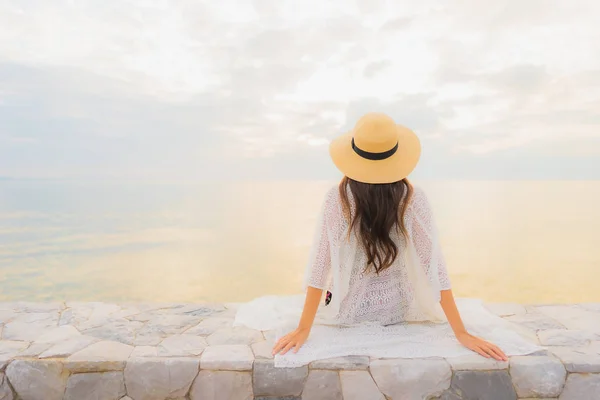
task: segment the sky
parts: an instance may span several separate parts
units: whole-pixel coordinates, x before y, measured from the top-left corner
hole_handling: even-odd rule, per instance
[[[600,179],[600,3],[593,0],[499,0],[495,1],[321,0],[206,0],[0,0],[0,177],[47,179],[127,179],[157,181],[197,181],[231,179],[331,179],[339,174],[328,157],[328,144],[332,138],[350,130],[361,115],[373,111],[386,113],[418,134],[424,150],[414,176],[429,179]]]

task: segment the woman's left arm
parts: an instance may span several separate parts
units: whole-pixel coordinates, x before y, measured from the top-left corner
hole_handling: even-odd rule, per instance
[[[452,291],[453,290],[442,290],[440,304],[457,339],[462,345],[474,351],[487,358],[491,357],[500,361],[506,361],[509,359],[502,350],[495,345],[468,333],[463,323],[456,305]]]

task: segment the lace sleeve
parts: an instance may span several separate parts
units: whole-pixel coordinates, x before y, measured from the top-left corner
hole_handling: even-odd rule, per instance
[[[416,187],[407,210],[406,217],[407,228],[420,262],[429,278],[433,278],[430,270],[432,266],[432,260],[437,266],[437,273],[441,291],[451,289],[451,283],[448,274],[445,259],[438,240],[432,209],[424,192]]]
[[[330,248],[332,240],[331,234],[333,226],[337,224],[337,220],[339,216],[338,208],[337,193],[337,187],[329,190],[325,197],[318,220],[308,263],[305,274],[304,285],[305,290],[308,286],[325,290],[329,285],[331,281],[331,253]]]

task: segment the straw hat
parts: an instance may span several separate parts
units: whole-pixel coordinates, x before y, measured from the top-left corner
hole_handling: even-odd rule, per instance
[[[360,118],[352,131],[333,140],[329,149],[331,158],[338,169],[349,178],[363,183],[376,184],[391,183],[399,181],[405,178],[413,171],[420,157],[421,149],[420,142],[416,134],[406,127],[396,124],[393,119],[382,113],[369,113]]]

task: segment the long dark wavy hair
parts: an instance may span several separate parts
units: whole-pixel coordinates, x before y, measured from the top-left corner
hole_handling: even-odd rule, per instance
[[[413,187],[407,179],[388,184],[371,184],[363,183],[344,177],[339,186],[339,191],[342,202],[343,211],[350,224],[349,233],[355,229],[367,255],[367,263],[365,272],[373,268],[377,274],[391,266],[397,257],[399,251],[398,246],[391,237],[392,230],[397,228],[404,237],[408,239],[408,234],[403,222],[405,213],[413,191]],[[351,211],[350,203],[347,190],[349,188],[351,192],[356,206],[354,212]]]

